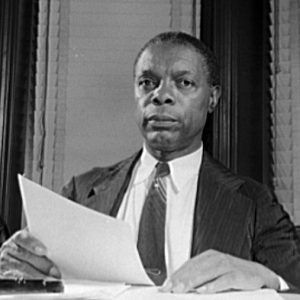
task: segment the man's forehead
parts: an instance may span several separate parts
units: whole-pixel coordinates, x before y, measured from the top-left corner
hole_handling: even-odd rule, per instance
[[[194,72],[203,67],[203,59],[202,55],[191,46],[186,45],[182,45],[167,43],[162,43],[157,45],[152,45],[145,49],[137,62],[136,71],[140,72],[144,70],[150,70],[154,68],[158,68],[171,67],[178,70],[182,69],[186,69],[188,71]]]

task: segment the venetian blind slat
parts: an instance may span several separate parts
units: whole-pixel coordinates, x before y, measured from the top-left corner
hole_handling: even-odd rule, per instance
[[[272,79],[273,99],[272,107],[273,133],[273,139],[272,139],[274,150],[273,156],[274,160],[275,191],[280,201],[292,216],[296,223],[300,223],[300,159],[299,150],[300,130],[299,123],[300,115],[299,64],[300,60],[299,47],[300,36],[299,29],[300,20],[299,19],[299,12],[300,3],[296,0],[290,0],[286,1],[280,0],[275,3],[277,3],[277,29],[275,26],[274,17],[272,27],[273,41],[274,42],[276,33],[276,43],[273,44],[272,57],[277,57],[277,68],[273,66],[274,74]],[[271,1],[274,15],[276,6],[274,5],[275,1]]]

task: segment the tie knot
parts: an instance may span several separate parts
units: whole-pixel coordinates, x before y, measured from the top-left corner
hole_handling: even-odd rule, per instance
[[[162,177],[166,176],[170,174],[170,169],[168,163],[162,162],[158,162],[156,165],[156,172],[155,177]]]

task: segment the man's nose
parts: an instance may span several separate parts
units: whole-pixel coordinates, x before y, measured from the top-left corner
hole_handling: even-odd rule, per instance
[[[174,104],[174,96],[172,90],[172,88],[169,83],[165,82],[161,82],[161,83],[157,88],[154,93],[152,98],[152,102],[154,105],[173,104]]]

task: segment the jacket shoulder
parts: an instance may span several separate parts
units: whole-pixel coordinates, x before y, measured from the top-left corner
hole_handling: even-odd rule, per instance
[[[73,176],[63,187],[61,191],[62,196],[78,202],[79,199],[87,198],[94,186],[101,186],[101,184],[105,182],[110,178],[117,175],[121,170],[123,170],[126,165],[133,163],[139,155],[139,151],[130,157],[120,161],[110,166],[102,167],[94,167],[78,175]]]
[[[248,197],[254,201],[261,198],[275,198],[270,188],[267,186],[249,177],[240,175],[235,173],[220,162],[211,157],[208,153],[204,153],[204,161],[203,163],[210,177],[210,179],[222,185],[226,188],[241,194],[244,196]]]

